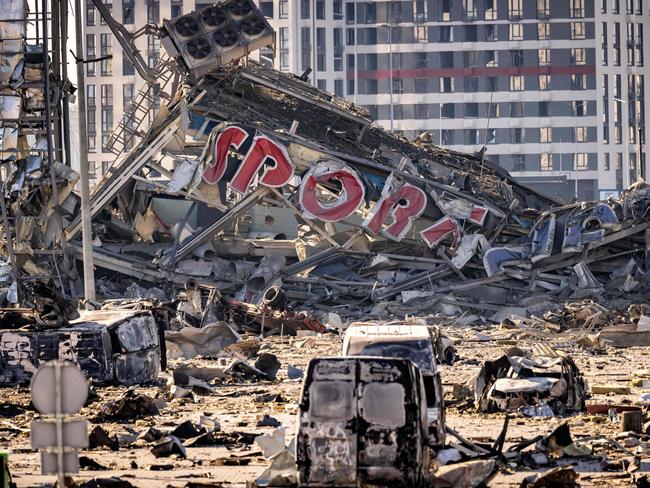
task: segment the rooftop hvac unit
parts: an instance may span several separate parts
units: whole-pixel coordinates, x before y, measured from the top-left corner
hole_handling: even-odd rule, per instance
[[[202,76],[210,71],[243,57],[252,51],[265,47],[274,46],[275,33],[261,12],[251,0],[222,0],[209,7],[195,11],[172,20],[165,20],[164,25],[168,38],[163,40],[162,44],[171,57],[181,56],[190,71],[196,76]]]

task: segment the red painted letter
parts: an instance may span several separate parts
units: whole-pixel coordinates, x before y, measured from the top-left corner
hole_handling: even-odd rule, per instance
[[[366,228],[376,235],[381,232],[387,237],[399,242],[410,229],[414,220],[421,215],[425,208],[427,200],[425,192],[421,189],[409,184],[405,184],[395,190],[391,190],[388,192],[382,192],[382,197],[374,206],[362,224]],[[382,227],[386,222],[386,220],[389,214],[392,220],[392,224],[382,231]],[[391,181],[387,181],[386,185],[391,185]]]
[[[356,172],[342,164],[335,162],[321,162],[309,170],[303,178],[299,194],[299,201],[307,218],[315,218],[329,222],[335,222],[346,218],[355,212],[364,199],[365,195],[365,188],[363,183]],[[341,194],[334,200],[325,203],[317,198],[317,184],[326,183],[333,179],[341,184]]]
[[[230,183],[230,187],[236,191],[243,194],[247,192],[251,183],[256,175],[262,172],[258,182],[269,187],[281,187],[287,184],[293,176],[294,172],[294,167],[285,148],[269,138],[262,135],[255,137],[251,147]]]
[[[227,167],[227,162],[228,152],[231,146],[239,149],[248,136],[248,132],[236,126],[232,126],[219,133],[214,144],[214,148],[212,156],[212,163],[206,169],[202,177],[207,183],[214,184],[221,180]]]
[[[456,244],[460,238],[460,230],[457,223],[453,218],[446,216],[439,220],[431,226],[421,232],[421,236],[431,249],[450,234],[453,236],[453,244]]]

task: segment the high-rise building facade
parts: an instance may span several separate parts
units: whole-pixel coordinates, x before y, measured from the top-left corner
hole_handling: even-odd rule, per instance
[[[415,0],[399,1],[301,0],[256,0],[277,32],[277,52],[261,52],[261,60],[283,71],[301,74],[310,68],[314,85],[364,105],[381,125],[412,137],[427,130],[436,144],[471,153],[487,145],[486,157],[511,172],[514,176],[548,194],[589,199],[606,197],[635,181],[642,163],[646,168],[645,121],[650,75],[645,76],[644,56],[649,50],[650,0]]]

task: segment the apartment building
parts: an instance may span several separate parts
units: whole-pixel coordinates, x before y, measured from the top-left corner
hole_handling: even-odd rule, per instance
[[[642,167],[646,173],[645,117],[650,76],[645,76],[644,55],[649,50],[650,0],[420,0],[366,1],[334,0],[256,0],[277,32],[277,50],[261,52],[261,60],[285,71],[300,74],[311,68],[314,85],[363,105],[385,127],[412,137],[427,130],[436,144],[471,153],[487,145],[486,157],[510,171],[514,176],[548,194],[584,199],[605,198],[635,181]]]
[[[115,161],[116,156],[106,148],[112,130],[122,117],[144,83],[116,40],[91,0],[86,0],[83,22],[84,28],[83,34],[85,54],[85,59],[94,59],[112,55],[112,59],[107,59],[94,63],[87,63],[85,72],[89,161],[91,185],[95,184]],[[115,0],[103,2],[111,11],[113,17],[132,33],[149,24],[160,25],[164,18],[173,18],[198,8],[212,5],[210,1],[200,3],[193,0]],[[160,40],[155,36],[145,34],[137,38],[136,45],[150,68],[155,66],[161,54]],[[126,149],[133,145],[132,139],[126,145]],[[155,111],[155,105],[150,114],[151,121]],[[150,120],[144,120],[145,126]]]

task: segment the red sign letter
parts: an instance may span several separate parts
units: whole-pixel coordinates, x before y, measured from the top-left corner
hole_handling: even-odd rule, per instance
[[[294,173],[294,167],[285,148],[264,135],[259,135],[254,138],[253,144],[230,183],[231,188],[242,194],[246,193],[250,185],[254,178],[261,170],[262,172],[259,182],[264,185],[270,187],[281,187],[287,184],[291,179]]]
[[[334,162],[321,162],[310,169],[303,178],[299,194],[299,200],[304,212],[308,218],[316,218],[324,221],[335,222],[346,218],[355,212],[364,199],[365,195],[365,187],[356,172],[342,164]],[[340,195],[334,200],[326,202],[319,200],[317,193],[317,184],[334,180],[340,183],[341,187]]]
[[[379,234],[388,216],[390,216],[393,223],[382,232],[387,237],[399,241],[401,240],[411,227],[414,220],[421,215],[426,206],[426,193],[421,189],[409,184],[404,184],[396,190],[383,194],[381,198],[372,209],[362,224],[365,227],[375,234]],[[387,181],[386,186],[391,184]]]
[[[235,126],[231,126],[218,134],[214,146],[212,164],[207,167],[202,177],[207,183],[214,184],[221,180],[227,167],[227,156],[231,146],[239,149],[248,136],[247,131]]]
[[[431,249],[450,234],[453,236],[453,242],[454,246],[460,239],[460,230],[457,223],[453,218],[446,216],[439,220],[431,226],[421,232],[421,236]]]

